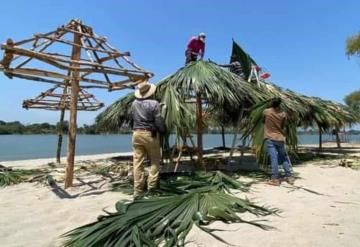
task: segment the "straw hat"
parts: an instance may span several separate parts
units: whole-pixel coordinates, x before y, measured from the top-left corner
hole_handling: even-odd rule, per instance
[[[150,82],[144,82],[140,84],[139,84],[135,91],[135,97],[138,99],[145,99],[150,97],[154,94],[156,90],[156,86],[153,84],[148,83]]]

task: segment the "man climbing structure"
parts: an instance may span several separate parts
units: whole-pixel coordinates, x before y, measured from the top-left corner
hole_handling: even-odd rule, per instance
[[[187,45],[187,48],[185,53],[186,59],[185,65],[193,61],[197,61],[199,56],[199,60],[202,60],[204,56],[205,50],[205,40],[206,36],[205,33],[201,33],[197,36],[199,37],[192,37]]]

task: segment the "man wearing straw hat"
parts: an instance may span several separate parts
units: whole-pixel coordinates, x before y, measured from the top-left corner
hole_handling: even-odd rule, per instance
[[[132,105],[133,125],[133,163],[134,185],[134,200],[143,197],[145,188],[145,181],[144,162],[147,156],[150,159],[151,165],[147,182],[148,191],[150,192],[156,189],[158,181],[160,160],[161,160],[159,139],[156,132],[163,133],[165,128],[163,118],[161,117],[160,104],[153,97],[156,90],[156,86],[147,82],[139,84],[135,92],[135,100]]]

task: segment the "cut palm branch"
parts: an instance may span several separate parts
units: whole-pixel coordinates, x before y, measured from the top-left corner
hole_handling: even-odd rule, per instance
[[[200,188],[208,186],[216,186],[221,191],[230,193],[230,189],[239,190],[245,192],[249,190],[250,183],[246,183],[236,180],[229,176],[219,171],[215,171],[213,172],[199,172],[191,173],[184,175],[180,174],[172,175],[172,177],[163,179],[160,180],[160,185],[158,189],[157,188],[158,192],[164,195],[172,195],[188,193],[191,190]],[[112,191],[120,191],[127,194],[133,194],[133,181],[124,180],[122,181],[114,182],[112,185]]]
[[[238,198],[222,189],[223,184],[227,184],[234,188],[239,187],[238,182],[225,175],[218,172],[213,174],[203,176],[204,179],[212,182],[189,189],[189,187],[185,188],[182,183],[176,188],[180,191],[186,191],[182,194],[169,196],[155,197],[133,201],[129,203],[123,202],[116,203],[116,213],[108,213],[104,216],[100,216],[97,221],[75,229],[69,232],[64,235],[67,239],[64,246],[120,246],[157,246],[161,245],[166,246],[184,246],[187,235],[194,225],[205,231],[221,241],[226,242],[212,233],[216,230],[204,227],[215,221],[222,221],[226,223],[248,223],[266,230],[271,228],[257,221],[245,221],[237,214],[247,212],[259,216],[265,216],[271,214],[276,214],[278,210],[257,205],[247,199]]]
[[[1,167],[0,170],[0,187],[3,187],[28,181],[33,177],[35,176],[44,175],[44,177],[47,173],[46,171],[38,169],[25,170],[23,169],[12,169]]]

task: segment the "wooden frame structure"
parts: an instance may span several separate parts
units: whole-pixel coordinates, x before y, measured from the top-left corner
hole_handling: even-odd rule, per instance
[[[57,111],[60,110],[69,110],[71,101],[71,87],[60,85],[62,86],[56,86],[47,90],[47,91],[41,93],[40,95],[33,99],[23,100],[23,108],[28,109],[41,109]],[[84,89],[80,88],[79,91],[77,103],[77,111],[96,111],[104,106],[104,104],[97,100],[93,94],[91,94]]]
[[[122,89],[131,88],[153,76],[151,72],[145,70],[134,63],[129,59],[130,53],[118,51],[107,42],[107,38],[96,35],[91,27],[83,24],[81,20],[74,20],[70,21],[67,25],[62,26],[53,31],[43,34],[36,34],[31,38],[16,42],[9,38],[0,48],[4,50],[4,54],[1,64],[0,69],[7,77],[11,78],[15,77],[34,81],[50,83],[60,87],[70,86],[71,92],[69,105],[70,111],[69,132],[65,188],[72,186],[76,136],[77,109],[80,89],[93,88],[97,88],[108,89],[109,91]]]
[[[67,82],[67,84],[51,88],[46,91],[41,93],[40,95],[33,99],[23,100],[23,108],[27,109],[42,109],[47,110],[60,111],[60,117],[59,124],[57,132],[58,138],[56,154],[56,162],[60,164],[61,162],[61,153],[63,136],[64,120],[66,110],[70,110],[71,94],[71,89]],[[95,96],[91,94],[84,89],[80,88],[79,93],[77,107],[77,111],[95,111],[103,107],[104,105],[103,103],[98,101]]]

